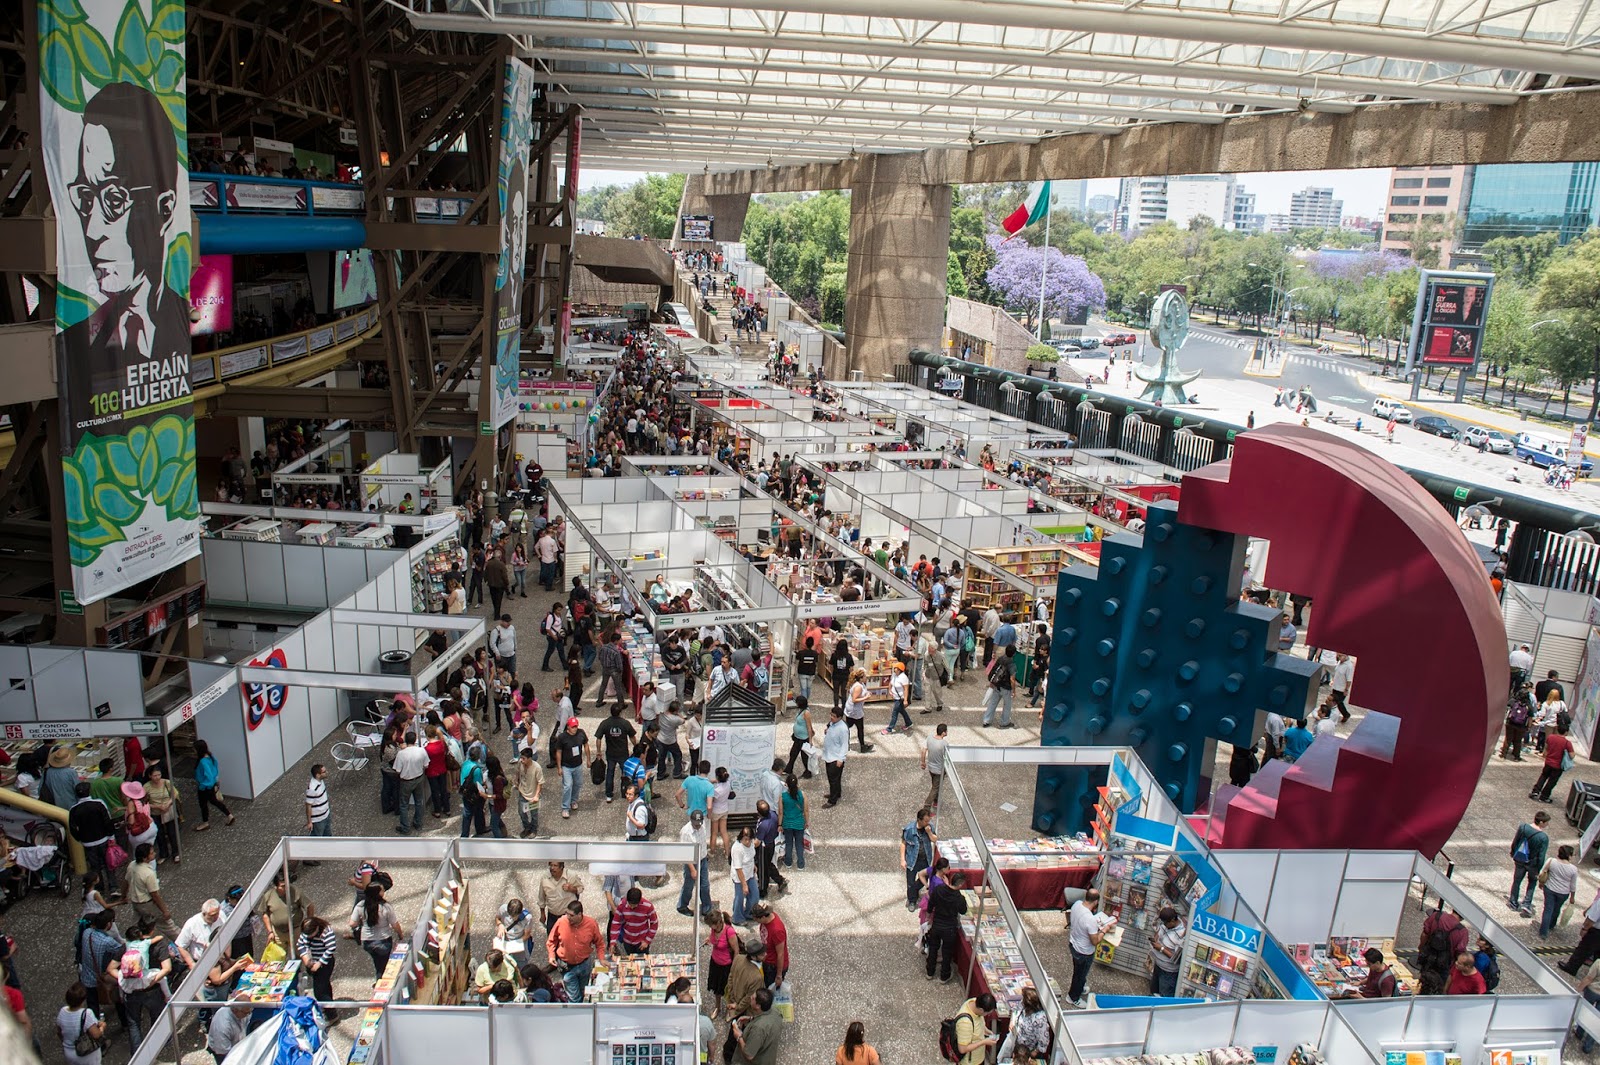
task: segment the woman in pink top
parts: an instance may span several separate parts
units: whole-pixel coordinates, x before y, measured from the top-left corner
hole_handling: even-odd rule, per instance
[[[713,999],[712,1019],[719,1019],[725,1006],[724,998],[734,956],[734,951],[740,948],[740,940],[732,925],[721,911],[713,909],[708,917],[708,934],[704,942],[711,947],[711,962],[707,988]]]

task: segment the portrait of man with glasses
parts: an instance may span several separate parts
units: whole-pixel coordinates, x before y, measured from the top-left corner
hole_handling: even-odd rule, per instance
[[[104,300],[93,314],[61,334],[75,397],[122,389],[129,383],[128,364],[142,361],[164,361],[189,352],[189,309],[185,299],[166,285],[163,273],[167,246],[178,226],[188,227],[187,211],[178,217],[176,142],[168,116],[157,98],[143,87],[121,83],[106,86],[85,105],[76,178],[68,185],[68,201],[57,214],[75,216],[81,227],[92,277],[62,277],[63,281],[93,299],[96,288]]]

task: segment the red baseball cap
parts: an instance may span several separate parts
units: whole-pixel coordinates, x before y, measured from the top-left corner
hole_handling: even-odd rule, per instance
[[[580,724],[579,719],[575,717],[570,717],[566,723],[567,727],[576,727]]]

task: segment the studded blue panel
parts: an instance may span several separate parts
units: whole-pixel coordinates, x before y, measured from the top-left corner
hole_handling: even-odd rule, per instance
[[[1181,811],[1192,812],[1202,797],[1215,760],[1215,742],[1248,743],[1259,734],[1258,721],[1271,708],[1291,720],[1303,714],[1315,693],[1310,681],[1319,667],[1306,659],[1276,654],[1280,612],[1237,600],[1246,543],[1243,537],[1178,523],[1176,502],[1161,502],[1148,507],[1144,537],[1121,533],[1103,541],[1100,566],[1076,565],[1059,574],[1042,737],[1044,745],[1129,746],[1137,752]],[[1042,832],[1070,834],[1085,827],[1105,771],[1041,768],[1034,806],[1034,827]]]

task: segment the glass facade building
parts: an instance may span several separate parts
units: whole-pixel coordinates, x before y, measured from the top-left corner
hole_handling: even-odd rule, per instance
[[[1476,167],[1469,200],[1462,221],[1461,248],[1475,250],[1496,237],[1531,235],[1546,232],[1557,232],[1561,244],[1569,243],[1600,222],[1600,162],[1480,165]]]

